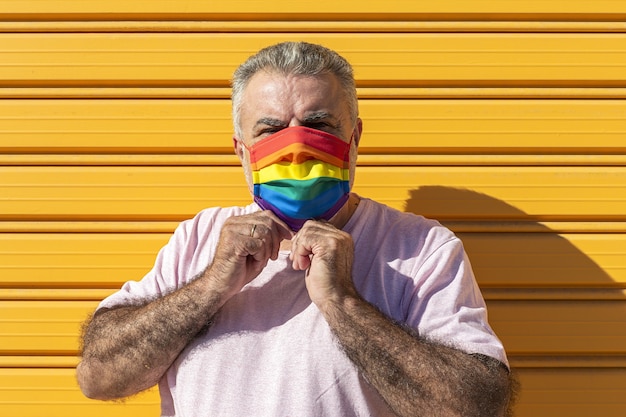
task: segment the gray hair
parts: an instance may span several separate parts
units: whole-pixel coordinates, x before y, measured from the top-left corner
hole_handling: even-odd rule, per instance
[[[356,123],[358,115],[358,106],[355,82],[352,68],[348,61],[337,53],[323,46],[304,42],[284,42],[264,48],[241,64],[234,73],[232,81],[232,102],[233,122],[236,135],[241,138],[240,115],[242,94],[251,79],[259,70],[266,70],[286,75],[301,75],[312,76],[329,73],[335,75],[340,82],[349,106],[352,122]]]

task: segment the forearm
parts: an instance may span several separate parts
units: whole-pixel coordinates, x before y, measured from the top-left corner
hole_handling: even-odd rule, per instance
[[[290,229],[270,211],[262,211],[248,215],[231,217],[224,222],[211,264],[205,271],[181,289],[142,305],[112,309],[96,315],[85,329],[83,336],[82,360],[77,369],[78,380],[82,390],[89,398],[110,399],[124,397],[148,388],[157,383],[183,349],[202,329],[206,327],[223,304],[260,273],[270,259],[277,259],[281,241],[292,236]]]
[[[426,415],[431,416],[505,416],[509,395],[509,380],[507,371],[494,360],[491,366],[477,358],[455,349],[426,341],[409,333],[392,322],[368,303],[357,297],[347,297],[342,303],[330,303],[324,313],[329,323],[345,352],[396,413],[400,416]]]
[[[166,296],[140,306],[123,307],[105,311],[95,316],[84,330],[82,359],[77,369],[78,380],[82,390],[88,397],[100,399],[112,399],[128,396],[148,388],[156,384],[182,350],[208,322],[221,305],[221,299],[218,294],[209,292],[204,282],[198,279],[185,287]]]

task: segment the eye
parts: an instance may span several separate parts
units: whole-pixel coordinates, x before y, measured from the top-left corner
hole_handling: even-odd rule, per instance
[[[315,122],[313,122],[306,124],[306,128],[307,127],[318,130],[325,131],[326,131],[332,128],[327,122],[319,121]]]
[[[270,126],[272,127],[266,127],[262,129],[258,132],[257,136],[267,136],[277,132],[283,129],[282,127],[276,127]]]

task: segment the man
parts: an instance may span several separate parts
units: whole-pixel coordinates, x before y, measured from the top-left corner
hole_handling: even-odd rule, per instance
[[[459,239],[437,222],[400,212],[350,192],[363,124],[358,117],[355,85],[350,65],[332,50],[305,43],[282,43],[262,50],[237,69],[233,82],[234,145],[255,202],[245,207],[212,208],[181,224],[158,256],[154,268],[139,282],[127,282],[121,290],[103,301],[85,330],[82,360],[77,369],[80,387],[89,398],[108,399],[126,397],[159,383],[163,416],[505,416],[510,395],[510,381],[503,347],[487,323],[485,306]]]

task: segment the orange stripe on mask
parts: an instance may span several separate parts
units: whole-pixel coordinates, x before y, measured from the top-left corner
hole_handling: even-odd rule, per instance
[[[349,161],[329,154],[321,150],[302,143],[293,143],[283,147],[279,150],[264,157],[256,158],[251,157],[251,165],[253,170],[259,170],[279,162],[290,162],[296,164],[300,164],[312,159],[321,161],[344,169],[349,167]]]

